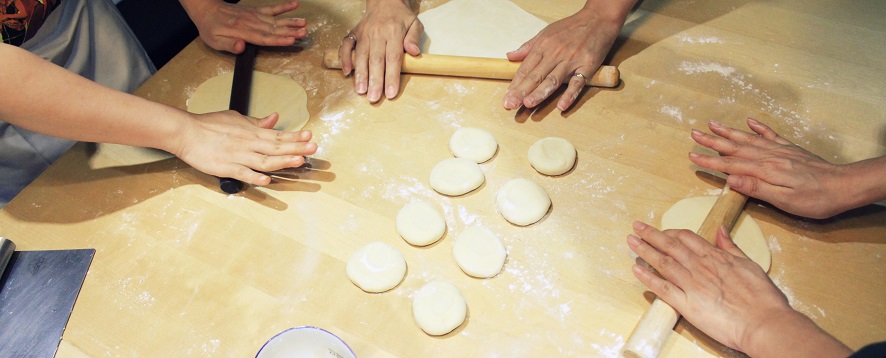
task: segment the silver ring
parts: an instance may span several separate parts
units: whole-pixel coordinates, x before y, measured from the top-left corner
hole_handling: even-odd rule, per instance
[[[356,44],[357,40],[353,33],[348,33],[343,39],[343,41],[347,39],[350,39],[353,40]]]
[[[574,76],[575,77],[579,77],[583,80],[586,80],[586,78],[583,74],[579,73],[575,73]]]

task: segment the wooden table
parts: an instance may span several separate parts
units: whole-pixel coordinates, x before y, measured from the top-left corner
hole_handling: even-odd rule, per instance
[[[534,111],[506,111],[500,103],[508,82],[404,75],[405,90],[399,98],[372,105],[353,92],[352,80],[320,67],[321,50],[335,46],[362,14],[362,1],[304,1],[297,14],[309,18],[312,34],[303,51],[262,52],[258,69],[291,76],[309,91],[310,128],[320,147],[311,170],[296,171],[264,188],[251,187],[236,196],[220,193],[215,179],[157,151],[118,146],[78,144],[0,212],[0,235],[13,239],[21,250],[94,247],[97,252],[64,335],[58,356],[253,356],[268,338],[289,327],[313,324],[341,336],[361,357],[472,356],[615,356],[648,306],[650,296],[630,272],[631,259],[625,240],[634,219],[657,224],[664,210],[683,197],[714,194],[723,183],[705,178],[687,159],[687,152],[699,149],[689,137],[690,128],[705,129],[709,119],[742,129],[747,116],[763,121],[788,138],[831,161],[843,163],[886,154],[886,22],[886,3],[809,1],[644,1],[623,31],[611,60],[621,68],[624,84],[616,89],[591,89],[582,94],[575,108],[561,115],[553,101]],[[795,307],[854,349],[886,337],[886,209],[872,205],[822,222],[787,215],[762,202],[752,201],[745,208],[761,225],[773,253],[771,276]],[[427,183],[429,171],[438,161],[451,157],[447,145],[450,134],[461,125],[485,128],[495,134],[501,149],[492,161],[482,165],[488,182],[477,192],[449,199],[433,192]],[[233,70],[233,57],[212,51],[196,40],[138,90],[138,95],[183,108],[197,85],[216,74]],[[425,335],[412,320],[411,297],[426,281],[448,279],[461,289],[469,305],[469,321],[452,333],[438,338]],[[344,267],[352,251],[376,239],[400,248],[408,263],[408,276],[395,290],[380,294],[366,294],[348,281]],[[510,253],[503,274],[488,280],[471,279],[459,270],[451,256],[452,240],[465,226],[479,223],[493,229],[503,240]],[[495,191],[513,177],[529,177],[544,186],[553,199],[553,211],[539,224],[523,228],[507,224],[493,208]],[[443,207],[449,230],[444,240],[427,248],[412,247],[399,238],[393,224],[397,211],[412,199],[423,199]],[[577,146],[579,159],[574,172],[555,178],[538,175],[526,162],[528,146],[543,136],[566,136]],[[735,355],[682,321],[662,354],[669,357]],[[578,10],[583,0],[559,1],[562,7],[524,0],[514,2],[550,22]],[[423,10],[444,1],[423,1]]]

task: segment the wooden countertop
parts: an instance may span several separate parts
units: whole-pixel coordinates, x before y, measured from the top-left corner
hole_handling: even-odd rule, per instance
[[[714,194],[723,184],[696,173],[686,153],[698,149],[688,135],[691,128],[705,130],[708,119],[743,129],[747,116],[763,121],[788,138],[831,161],[843,163],[886,154],[886,22],[886,3],[814,1],[644,1],[623,31],[611,62],[620,66],[624,84],[616,89],[591,89],[582,94],[577,107],[561,116],[553,101],[534,111],[505,111],[500,103],[508,82],[404,75],[405,90],[399,98],[373,105],[353,92],[352,80],[320,67],[321,50],[335,46],[362,14],[362,1],[304,1],[296,14],[309,19],[312,34],[303,51],[262,51],[257,69],[290,76],[308,90],[311,129],[320,148],[312,170],[298,170],[264,188],[251,187],[237,196],[220,193],[215,179],[157,151],[110,145],[77,145],[0,212],[0,234],[15,241],[21,250],[94,247],[96,255],[67,327],[57,356],[253,356],[267,339],[290,326],[315,325],[339,335],[362,357],[473,356],[615,356],[649,305],[649,295],[630,272],[631,259],[624,238],[637,218],[657,224],[665,209],[683,197]],[[787,215],[762,202],[751,201],[745,208],[760,224],[773,252],[770,275],[795,307],[854,349],[886,337],[886,209],[872,205],[822,222]],[[450,134],[460,125],[490,129],[501,145],[496,158],[483,165],[487,181],[479,192],[448,199],[430,190],[427,180],[432,165],[450,156],[447,145]],[[188,97],[204,79],[233,69],[233,56],[213,52],[196,40],[138,90],[141,96],[183,108]],[[431,279],[448,279],[461,289],[469,305],[469,320],[454,332],[438,339],[424,334],[412,320],[411,297],[418,288]],[[401,249],[408,263],[408,276],[394,291],[367,295],[347,280],[344,263],[355,249],[378,239]],[[510,252],[503,274],[488,280],[471,279],[460,271],[451,257],[452,238],[468,224],[481,223],[499,234]],[[513,177],[529,177],[548,189],[554,209],[543,222],[523,229],[506,223],[493,208],[495,190]],[[399,208],[417,197],[442,206],[449,228],[446,238],[428,248],[413,248],[397,236],[393,220]],[[525,160],[529,145],[544,136],[565,136],[577,146],[580,158],[574,171],[557,179],[538,175]],[[682,321],[662,354],[668,357],[735,355]],[[516,3],[548,21],[564,17],[580,7],[583,0],[559,1],[561,7],[521,0]],[[423,9],[443,2],[423,1]]]

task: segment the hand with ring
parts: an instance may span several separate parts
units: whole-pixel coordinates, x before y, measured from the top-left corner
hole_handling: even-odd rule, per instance
[[[363,18],[343,39],[339,49],[343,74],[348,75],[353,71],[355,89],[358,94],[365,94],[371,103],[377,102],[383,94],[389,99],[393,99],[399,93],[400,79],[400,72],[404,51],[410,55],[415,56],[420,55],[419,42],[424,29],[415,12],[411,8],[408,0],[376,0],[367,2],[367,7]]]
[[[573,15],[551,24],[515,51],[506,54],[510,61],[522,61],[504,97],[503,106],[507,109],[516,109],[522,106],[533,108],[549,97],[569,77],[567,88],[560,98],[556,108],[564,111],[571,107],[584,87],[586,77],[594,74],[601,64],[614,42],[635,0],[618,0],[603,2],[589,0],[581,10]]]
[[[297,0],[291,0],[272,6],[251,7],[244,5],[227,3],[221,0],[204,1],[200,0],[180,0],[184,8],[198,29],[202,40],[213,49],[226,51],[237,54],[244,51],[246,42],[264,46],[286,46],[291,45],[298,39],[307,36],[306,20],[302,18],[279,17],[279,15],[295,10],[299,5]]]

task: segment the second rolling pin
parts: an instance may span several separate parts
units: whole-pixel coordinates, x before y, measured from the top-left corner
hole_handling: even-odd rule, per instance
[[[521,62],[514,62],[504,59],[483,58],[441,55],[423,54],[414,57],[404,53],[401,71],[405,73],[465,77],[495,79],[512,79]],[[620,72],[616,66],[601,66],[595,73],[585,79],[586,85],[598,87],[618,87],[620,80]],[[341,60],[338,50],[327,50],[323,56],[324,65],[331,69],[338,69],[342,67]]]

